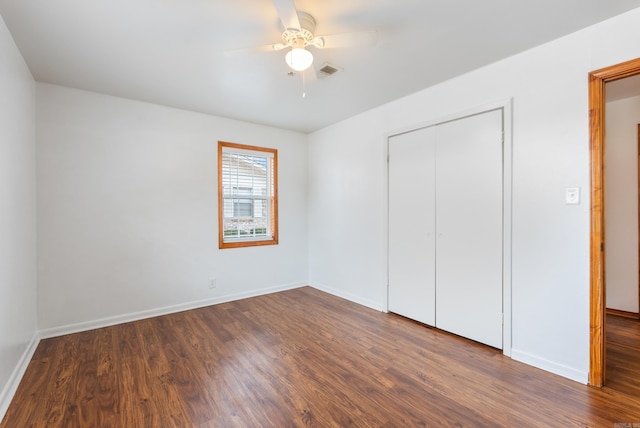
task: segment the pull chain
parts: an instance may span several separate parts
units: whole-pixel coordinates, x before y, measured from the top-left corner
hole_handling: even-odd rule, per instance
[[[305,78],[305,73],[303,72],[301,72],[302,82],[302,98],[305,98],[306,96],[306,90],[305,85],[306,87]]]

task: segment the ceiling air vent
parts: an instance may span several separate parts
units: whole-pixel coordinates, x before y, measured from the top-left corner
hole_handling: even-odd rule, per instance
[[[318,70],[317,74],[319,79],[325,79],[330,77],[337,73],[341,72],[343,69],[334,65],[333,65],[326,63],[325,64],[321,66]]]

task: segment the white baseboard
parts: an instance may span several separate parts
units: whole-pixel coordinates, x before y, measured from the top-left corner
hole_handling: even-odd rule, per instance
[[[71,324],[58,327],[43,329],[39,331],[40,337],[44,339],[74,333],[91,330],[144,319],[213,305],[277,292],[297,288],[308,285],[306,282],[298,282],[239,293],[232,294],[174,305],[110,317],[84,322]]]
[[[2,421],[17,390],[20,382],[31,360],[40,341],[39,333],[35,333],[21,357],[19,361],[8,380],[6,384],[0,393],[0,421]]]
[[[571,367],[556,363],[522,351],[512,348],[511,353],[511,358],[524,363],[558,375],[583,384],[588,384],[588,372],[584,372]]]
[[[319,290],[333,295],[353,302],[381,312],[386,312],[386,310],[380,303],[354,295],[355,294],[348,293],[317,282],[309,282],[310,286]]]

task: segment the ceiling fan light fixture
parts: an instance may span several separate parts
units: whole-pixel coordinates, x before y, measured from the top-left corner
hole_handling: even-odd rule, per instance
[[[307,50],[303,47],[294,47],[285,55],[285,60],[288,66],[295,71],[302,72],[310,67],[313,61],[313,56],[311,52]]]

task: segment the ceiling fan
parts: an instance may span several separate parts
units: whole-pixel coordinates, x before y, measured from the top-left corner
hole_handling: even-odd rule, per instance
[[[227,51],[226,54],[278,51],[289,49],[285,56],[285,62],[295,72],[303,72],[308,69],[311,75],[315,79],[315,71],[311,66],[313,62],[313,54],[306,48],[310,46],[321,49],[365,46],[374,45],[377,41],[377,34],[376,30],[353,32],[329,35],[315,35],[316,20],[310,14],[297,10],[293,0],[272,0],[280,18],[284,30],[282,34],[282,42],[248,48]]]

